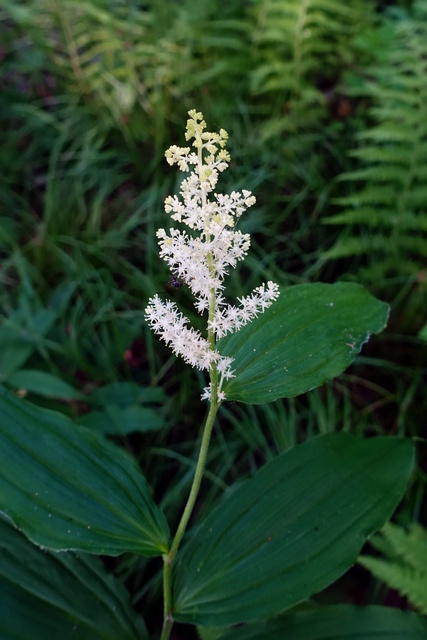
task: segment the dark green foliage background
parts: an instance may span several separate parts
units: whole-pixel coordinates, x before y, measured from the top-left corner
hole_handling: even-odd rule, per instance
[[[241,221],[241,230],[252,234],[251,254],[229,281],[228,297],[244,294],[268,278],[283,286],[308,282],[356,281],[392,306],[388,329],[368,345],[349,371],[324,386],[301,397],[261,406],[224,405],[212,444],[198,517],[209,512],[225,488],[294,444],[319,433],[338,430],[364,434],[395,434],[419,437],[419,469],[400,514],[402,522],[427,522],[425,424],[427,405],[425,391],[427,344],[420,334],[427,321],[427,0],[385,2],[366,0],[229,0],[176,1],[164,0],[5,0],[0,9],[0,147],[0,381],[42,406],[58,409],[88,425],[93,391],[114,383],[136,383],[159,393],[109,405],[99,400],[96,410],[106,410],[113,425],[119,411],[132,407],[130,421],[118,440],[137,457],[173,530],[191,481],[199,430],[205,409],[199,399],[204,380],[173,357],[144,326],[143,308],[152,293],[174,298],[186,313],[192,314],[188,292],[167,287],[170,275],[159,261],[154,230],[168,224],[162,199],[177,190],[180,177],[162,159],[168,145],[182,143],[187,112],[191,107],[203,111],[209,130],[227,129],[232,162],[229,171],[221,176],[220,191],[245,188],[253,190],[258,202]],[[123,558],[110,567],[128,587],[138,608],[141,602],[156,616],[160,590],[158,567],[143,559]],[[53,389],[65,389],[55,379],[68,384],[67,390],[43,394],[20,383],[29,376],[22,370],[49,372]],[[162,417],[148,433],[132,432],[132,416],[144,407]],[[373,588],[366,582],[343,585],[367,601],[382,603],[386,594]]]

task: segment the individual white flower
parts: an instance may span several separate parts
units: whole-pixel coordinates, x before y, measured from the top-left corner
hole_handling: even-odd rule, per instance
[[[195,306],[199,314],[208,313],[207,324],[208,334],[207,338],[193,328],[187,326],[189,321],[171,301],[163,302],[157,295],[150,299],[145,312],[146,320],[154,331],[179,355],[188,363],[202,370],[212,371],[214,366],[220,380],[215,388],[217,402],[221,402],[225,397],[222,387],[224,380],[233,377],[232,358],[222,356],[215,348],[215,341],[229,333],[235,332],[269,307],[279,296],[278,285],[272,282],[257,287],[250,295],[238,299],[240,306],[227,304],[222,293],[224,286],[223,281],[230,267],[235,268],[238,262],[244,259],[250,247],[250,236],[235,229],[236,223],[245,210],[256,202],[254,197],[249,190],[235,191],[228,195],[212,193],[216,186],[219,173],[227,168],[230,158],[225,146],[229,135],[222,128],[219,133],[207,132],[202,113],[191,110],[189,115],[185,137],[187,141],[192,140],[192,148],[173,145],[166,151],[165,156],[170,165],[177,164],[180,170],[191,173],[181,182],[180,197],[168,196],[165,201],[165,210],[175,222],[185,224],[191,232],[171,227],[167,233],[164,229],[158,229],[157,236],[161,255],[173,274],[189,287],[195,298]],[[205,389],[202,398],[212,399],[212,377],[211,382]]]

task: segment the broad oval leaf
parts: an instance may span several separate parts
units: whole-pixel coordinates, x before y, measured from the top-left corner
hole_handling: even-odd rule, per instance
[[[114,435],[126,435],[133,432],[148,432],[162,429],[165,425],[165,421],[160,411],[149,408],[136,405],[122,406],[111,404],[113,405],[106,405],[104,411],[92,411],[80,417],[78,423],[94,431],[105,434]]]
[[[380,332],[385,326],[388,316],[388,305],[374,298],[362,286],[351,283],[337,283],[333,285],[319,283],[292,286],[282,291],[278,300],[258,318],[235,333],[220,340],[216,346],[222,355],[235,358],[232,367],[235,371],[235,377],[225,382],[223,388],[227,399],[255,404],[273,401],[281,397],[293,397],[316,387],[343,372],[351,363],[371,334]]]
[[[108,574],[98,558],[84,554],[77,556],[72,553],[51,553],[43,551],[32,544],[20,533],[0,518],[0,637],[4,640],[44,640],[48,639],[79,640],[140,640],[148,637],[142,619],[136,616],[129,604],[129,597],[121,584]]]
[[[178,559],[174,575],[174,616],[176,620],[208,626],[223,626],[272,616],[307,598],[333,582],[354,563],[363,544],[371,533],[380,528],[391,515],[403,495],[413,463],[413,448],[411,442],[401,438],[383,437],[364,440],[342,433],[334,433],[314,438],[286,452],[269,463],[241,485],[213,511],[189,539]]]
[[[161,405],[166,402],[167,396],[161,387],[144,387],[132,382],[115,382],[93,390],[89,396],[86,396],[86,400],[89,404],[98,406],[115,405],[123,406],[132,405],[139,403],[157,405]]]
[[[161,388],[145,388],[130,382],[116,382],[95,390],[85,398],[89,405],[100,406],[103,410],[93,410],[83,415],[78,419],[78,423],[100,433],[111,435],[126,435],[135,431],[144,432],[159,430],[165,427],[165,421],[162,406],[165,402],[166,396]],[[153,406],[140,406],[139,403],[149,404]]]
[[[150,556],[160,555],[168,550],[168,528],[164,515],[152,500],[148,486],[134,459],[114,444],[82,427],[75,424],[64,415],[38,407],[18,398],[0,386],[0,509],[36,544],[55,550],[73,549],[97,554],[116,555],[128,551]]]
[[[66,400],[71,400],[78,399],[83,400],[86,396],[57,376],[45,371],[26,369],[23,369],[11,375],[8,380],[8,384],[13,387],[21,389],[42,396],[54,398],[60,398]]]
[[[421,616],[414,613],[381,606],[372,606],[360,607],[348,605],[335,605],[322,607],[312,610],[292,614],[278,619],[256,624],[248,625],[221,636],[221,640],[282,640],[286,638],[293,640],[301,639],[306,640],[359,640],[425,640],[427,636],[427,621]]]

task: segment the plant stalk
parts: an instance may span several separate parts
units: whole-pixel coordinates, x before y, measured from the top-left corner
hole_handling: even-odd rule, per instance
[[[163,556],[164,567],[163,576],[164,614],[162,633],[160,640],[168,640],[171,632],[173,623],[172,606],[172,589],[171,578],[173,562],[184,534],[198,495],[204,470],[212,430],[218,408],[216,393],[212,395],[212,400],[207,418],[204,426],[202,439],[196,469],[187,503],[179,524],[169,552]]]

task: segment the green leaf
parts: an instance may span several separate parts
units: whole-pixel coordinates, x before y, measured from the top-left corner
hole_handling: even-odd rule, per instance
[[[292,614],[280,619],[236,629],[220,638],[223,640],[282,640],[287,637],[291,640],[424,640],[427,636],[427,621],[415,613],[379,606],[358,607],[349,605],[334,605]]]
[[[97,558],[83,554],[77,556],[71,553],[51,553],[43,551],[33,545],[20,533],[9,524],[0,518],[0,635],[3,640],[45,640],[49,638],[65,640],[118,640],[137,640],[147,636],[143,622],[130,607],[128,595],[120,583],[107,573],[101,562]]]
[[[371,334],[380,332],[385,326],[388,316],[388,306],[374,298],[360,285],[349,283],[337,283],[333,285],[319,284],[297,285],[284,290],[277,301],[263,314],[237,332],[220,340],[217,346],[222,355],[234,357],[235,377],[225,382],[223,389],[228,400],[232,400],[255,404],[273,401],[281,397],[292,397],[314,388],[344,371],[354,359]]]
[[[221,640],[224,635],[224,628],[219,629],[209,628],[198,626],[197,629],[198,637],[202,640]]]
[[[153,501],[147,484],[134,459],[116,445],[74,423],[62,414],[37,407],[16,397],[0,386],[0,509],[35,543],[54,550],[73,549],[97,554],[116,555],[128,551],[150,556],[160,555],[168,549],[168,527],[163,514]]]
[[[384,524],[402,498],[413,463],[413,447],[409,440],[387,437],[364,440],[342,433],[332,433],[314,438],[274,459],[241,485],[215,509],[191,536],[178,559],[174,575],[174,618],[179,621],[196,623],[205,626],[223,626],[272,616],[304,600],[333,582],[355,563],[359,552],[367,537]]]
[[[361,555],[358,559],[359,563],[371,572],[375,577],[384,582],[389,588],[397,591],[406,598],[413,608],[423,614],[427,616],[427,530],[419,525],[412,525],[404,528],[389,522],[371,540],[371,544],[377,551],[382,552],[383,557]]]
[[[23,369],[11,375],[8,380],[8,384],[13,387],[25,390],[32,393],[46,397],[59,398],[66,400],[83,399],[84,395],[60,378],[48,372],[37,370]]]
[[[145,432],[159,430],[165,426],[165,422],[159,411],[135,405],[125,406],[107,405],[104,411],[92,411],[79,418],[78,423],[100,433],[112,435],[125,435],[134,432]]]
[[[91,404],[103,406],[110,405],[121,405],[119,406],[132,405],[139,402],[161,404],[166,400],[166,396],[161,388],[157,387],[143,387],[132,382],[116,382],[94,390],[86,400]]]
[[[160,404],[164,404],[166,397],[162,389],[158,388],[145,388],[131,382],[116,382],[94,390],[86,399],[88,404],[103,407],[102,411],[95,410],[83,415],[78,419],[78,423],[100,433],[112,435],[124,435],[134,432],[145,432],[159,430],[165,426],[165,422]],[[154,408],[139,406],[140,402],[153,405]]]
[[[22,305],[8,318],[4,319],[0,327],[0,379],[6,379],[23,365],[42,342],[45,336],[54,324],[57,317],[56,311],[51,309],[43,309],[37,312],[33,312]]]

